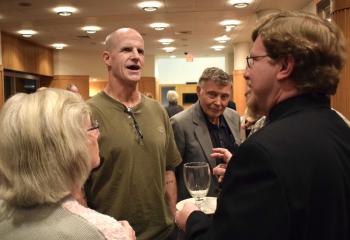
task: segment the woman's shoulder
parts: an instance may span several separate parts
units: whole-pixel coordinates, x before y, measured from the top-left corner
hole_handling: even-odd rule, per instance
[[[68,211],[82,218],[95,227],[102,233],[107,240],[123,239],[127,240],[128,238],[124,229],[122,225],[118,221],[111,217],[107,215],[102,214],[92,209],[85,207],[81,205],[75,200],[71,198],[72,199],[68,199],[62,203],[62,207]]]

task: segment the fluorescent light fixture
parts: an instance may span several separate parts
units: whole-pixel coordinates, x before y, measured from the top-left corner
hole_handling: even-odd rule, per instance
[[[145,11],[150,12],[158,10],[161,6],[162,8],[162,3],[157,1],[144,1],[146,2],[142,2],[138,4],[138,7],[144,10]]]
[[[176,56],[175,55],[171,55],[170,58],[176,58]]]
[[[227,2],[231,5],[232,5],[237,8],[244,8],[248,6],[249,6],[249,4],[253,1],[251,0],[230,0]]]
[[[216,51],[220,51],[224,49],[226,47],[222,45],[216,45],[209,47],[213,49]]]
[[[173,41],[174,43],[174,39],[165,38],[163,39],[159,39],[158,42],[162,43],[164,45],[168,45],[172,43]]]
[[[76,12],[77,10],[76,8],[68,6],[60,6],[62,7],[57,7],[52,10],[58,14],[58,15],[63,16],[69,16]]]
[[[37,32],[33,30],[28,29],[24,29],[17,32],[23,37],[30,38],[32,35],[37,34]]]
[[[93,34],[102,29],[100,28],[102,27],[94,26],[86,26],[82,27],[82,29],[83,30],[88,34]]]
[[[150,27],[154,28],[155,30],[159,31],[163,30],[169,26],[169,24],[167,23],[163,23],[157,22],[159,23],[154,23],[150,24]]]
[[[224,43],[230,40],[232,38],[227,37],[229,36],[224,35],[219,37],[218,37],[214,39],[216,41],[220,43]]]
[[[177,48],[173,47],[163,47],[165,48],[162,48],[165,52],[170,53],[172,52]]]
[[[66,44],[62,43],[55,43],[50,46],[54,47],[56,49],[62,49],[67,46]]]

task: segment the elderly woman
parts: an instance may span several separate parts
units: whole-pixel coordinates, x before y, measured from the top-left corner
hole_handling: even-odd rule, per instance
[[[2,133],[0,139],[0,200],[0,234],[2,240],[31,239],[48,239],[52,240],[67,239],[97,240],[102,239],[135,239],[135,233],[126,221],[117,221],[112,218],[80,205],[72,196],[81,189],[91,170],[100,164],[98,143],[99,131],[97,122],[90,119],[90,110],[88,106],[79,95],[64,90],[54,89],[45,89],[32,94],[17,94],[9,99],[2,108],[0,115],[0,127]]]

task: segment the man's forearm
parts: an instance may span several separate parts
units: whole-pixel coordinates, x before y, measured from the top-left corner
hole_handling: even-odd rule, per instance
[[[165,172],[165,192],[169,207],[170,207],[171,213],[175,216],[176,209],[177,193],[176,179],[174,171],[170,170]]]

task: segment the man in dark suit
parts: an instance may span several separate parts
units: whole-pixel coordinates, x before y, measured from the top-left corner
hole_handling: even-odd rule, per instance
[[[208,218],[192,204],[185,204],[184,208],[176,214],[176,221],[179,227],[186,231],[186,239],[190,239],[279,240],[350,240],[350,129],[340,117],[330,107],[329,96],[335,93],[339,80],[339,73],[344,64],[345,42],[342,34],[335,25],[310,14],[294,12],[281,12],[269,16],[261,22],[253,32],[252,37],[254,44],[248,57],[245,78],[251,82],[251,87],[261,107],[268,113],[265,127],[250,137],[240,146],[233,159],[229,163],[223,183],[223,188],[218,200],[217,209],[212,219]]]
[[[175,115],[170,119],[174,132],[175,140],[183,161],[176,169],[176,174],[178,193],[178,200],[182,200],[190,197],[184,183],[183,172],[183,164],[190,162],[208,162],[211,170],[220,163],[221,159],[213,158],[209,155],[213,152],[213,148],[226,148],[233,152],[235,151],[235,147],[240,143],[240,118],[237,112],[227,107],[230,96],[232,85],[232,80],[229,75],[219,68],[212,67],[204,70],[199,80],[197,88],[198,101],[188,109]],[[219,189],[218,181],[216,177],[212,175],[208,196],[217,196]]]

